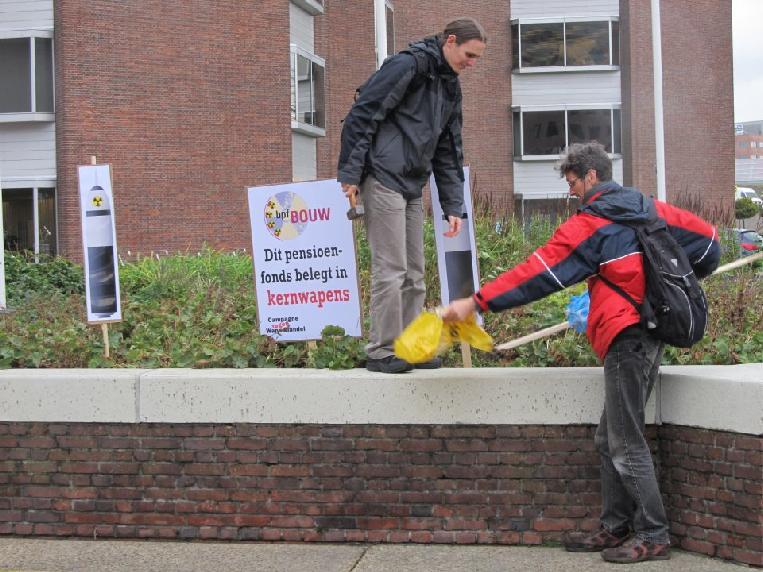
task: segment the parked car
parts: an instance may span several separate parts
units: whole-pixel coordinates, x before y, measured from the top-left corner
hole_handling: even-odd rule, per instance
[[[733,243],[737,251],[737,256],[747,256],[763,250],[763,236],[754,230],[750,229],[728,229],[726,232],[730,239]]]
[[[742,187],[736,187],[735,196],[735,200],[743,198],[747,198],[751,199],[754,204],[759,208],[763,207],[763,199],[760,198],[754,189],[750,188]]]

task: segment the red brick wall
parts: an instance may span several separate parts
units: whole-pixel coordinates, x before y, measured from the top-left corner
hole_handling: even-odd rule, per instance
[[[636,187],[648,195],[656,195],[657,188],[655,164],[654,104],[650,0],[620,0],[620,46],[622,113],[623,185]]]
[[[336,170],[340,147],[341,122],[348,112],[354,100],[355,91],[376,69],[374,12],[372,3],[349,0],[335,0],[330,3],[325,14],[315,18],[315,52],[326,59],[326,92],[327,96],[326,125],[326,137],[318,139],[317,155],[318,179],[335,178],[337,174]],[[351,33],[348,29],[348,22],[352,22]]]
[[[0,423],[0,534],[258,540],[534,544],[560,540],[565,532],[597,528],[600,505],[597,456],[591,426],[335,425]],[[647,430],[662,469],[662,484],[674,534],[682,548],[753,564],[761,557],[761,438],[695,429],[664,426]]]
[[[214,3],[149,1],[120,3],[100,1],[55,2],[58,207],[62,254],[80,258],[81,244],[76,167],[96,155],[99,162],[112,164],[119,251],[197,249],[205,242],[219,248],[251,247],[245,186],[291,179],[291,152],[289,108],[289,34],[288,3],[272,0],[258,2],[256,11],[250,3],[228,0]]]
[[[759,437],[718,432],[693,428],[663,426],[660,430],[662,478],[662,492],[666,499],[672,534],[681,548],[692,551],[757,566],[763,566],[763,440]]]
[[[733,118],[733,71],[731,3],[714,0],[676,0],[662,3],[664,104],[667,189],[671,200],[680,201],[680,194],[699,193],[707,211],[733,211],[735,172]]]
[[[731,16],[731,3],[712,0],[661,2],[661,15],[666,178],[668,201],[687,204],[686,195],[700,196],[704,215],[719,220],[733,210],[734,169]],[[623,119],[624,181],[648,194],[656,194],[651,17],[650,0],[620,0]]]

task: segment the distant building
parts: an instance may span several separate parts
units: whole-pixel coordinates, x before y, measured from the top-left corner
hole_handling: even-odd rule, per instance
[[[735,124],[735,159],[763,159],[763,120],[759,121],[744,122]]]
[[[483,60],[464,77],[464,146],[477,191],[511,205],[520,194],[525,201],[564,196],[568,189],[552,168],[561,150],[571,142],[597,138],[611,151],[617,179],[653,195],[656,191],[650,0],[490,0],[470,4],[414,0],[332,1],[308,0],[208,3],[69,0],[65,2],[0,0],[0,161],[6,241],[22,248],[80,258],[81,244],[76,166],[89,163],[91,155],[112,166],[119,249],[134,252],[196,249],[205,243],[218,248],[246,248],[250,243],[245,187],[335,176],[341,124],[356,91],[385,55],[405,47],[408,42],[441,29],[447,21],[466,12],[485,24],[490,40]],[[731,5],[727,1],[661,2],[666,171],[668,200],[679,201],[683,195],[699,195],[706,205],[732,209],[734,180],[732,76]]]

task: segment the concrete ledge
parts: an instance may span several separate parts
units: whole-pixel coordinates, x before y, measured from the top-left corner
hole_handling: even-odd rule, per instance
[[[195,370],[189,369],[135,370],[0,370],[0,421],[71,421],[78,422],[400,424],[456,424],[557,425],[598,423],[603,404],[603,370],[599,368],[481,368],[417,371],[397,377],[359,370],[337,371],[300,369]],[[732,366],[666,366],[646,411],[647,423],[667,423],[758,435],[763,434],[763,363]]]
[[[9,421],[124,422],[135,422],[137,418],[138,396],[137,386],[139,377],[145,370],[117,369],[14,369],[0,371],[0,420]]]

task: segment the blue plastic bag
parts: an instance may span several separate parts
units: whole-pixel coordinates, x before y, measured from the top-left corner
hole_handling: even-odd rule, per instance
[[[577,333],[585,333],[587,325],[590,301],[588,292],[586,289],[582,294],[572,297],[567,307],[567,316],[570,327],[574,328]]]

